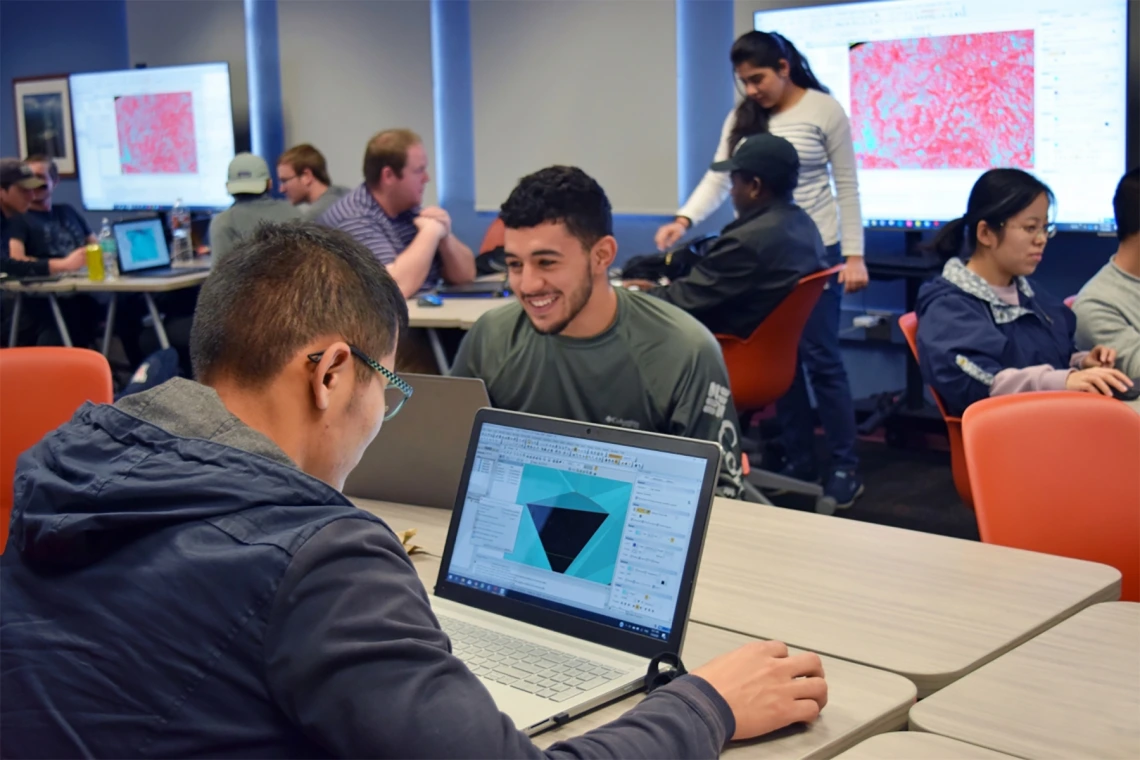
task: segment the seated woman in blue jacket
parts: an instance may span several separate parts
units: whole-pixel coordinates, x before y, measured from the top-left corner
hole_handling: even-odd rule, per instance
[[[971,403],[990,396],[1039,390],[1068,390],[1111,395],[1113,388],[1123,391],[1132,385],[1128,377],[1114,368],[1115,350],[1101,346],[1077,354],[1074,344],[1075,316],[1062,302],[1028,280],[1041,261],[1047,241],[1056,231],[1048,216],[1054,197],[1050,189],[1033,175],[1017,169],[994,169],[982,174],[971,191],[965,216],[944,226],[929,246],[947,260],[941,275],[922,286],[917,300],[918,351],[923,378],[940,396],[949,414],[960,415]]]

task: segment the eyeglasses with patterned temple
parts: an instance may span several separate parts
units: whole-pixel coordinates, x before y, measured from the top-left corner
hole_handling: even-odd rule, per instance
[[[1035,224],[1027,225],[1011,225],[1017,228],[1021,229],[1029,235],[1033,240],[1041,236],[1047,239],[1053,238],[1057,231],[1056,223],[1049,223],[1044,225]]]
[[[349,347],[352,355],[383,376],[387,382],[385,390],[385,412],[384,421],[388,421],[396,415],[413,392],[412,386],[396,374],[369,357],[356,347],[351,345]],[[309,354],[306,358],[317,364],[323,356],[324,351]]]

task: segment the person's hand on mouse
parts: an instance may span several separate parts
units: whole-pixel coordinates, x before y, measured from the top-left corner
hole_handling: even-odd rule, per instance
[[[1115,366],[1115,361],[1117,357],[1117,353],[1115,349],[1101,345],[1097,345],[1083,358],[1080,365],[1081,369],[1088,369],[1096,367],[1104,367],[1111,368]]]
[[[1107,396],[1113,396],[1113,388],[1123,393],[1133,386],[1132,380],[1120,371],[1112,368],[1095,366],[1087,369],[1070,372],[1066,379],[1066,390],[1095,393]]]
[[[754,641],[693,671],[711,685],[727,702],[735,717],[736,729],[732,739],[742,740],[764,735],[796,722],[813,723],[827,703],[828,690],[820,657],[812,652],[790,655],[786,644],[774,641]]]

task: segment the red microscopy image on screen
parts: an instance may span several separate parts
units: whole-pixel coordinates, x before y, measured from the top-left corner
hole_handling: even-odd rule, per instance
[[[1034,31],[1017,31],[866,42],[851,46],[849,53],[851,77],[851,125],[858,165],[863,168],[928,169],[985,169],[997,167],[1033,168],[1034,157]]]
[[[115,98],[115,107],[121,167],[124,174],[178,173],[196,173],[198,169],[191,92],[178,92],[147,95],[120,96]]]

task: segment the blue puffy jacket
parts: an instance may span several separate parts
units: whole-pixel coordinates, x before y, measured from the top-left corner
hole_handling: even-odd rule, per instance
[[[1027,278],[1017,278],[1020,306],[1013,306],[1002,301],[983,279],[966,268],[959,258],[947,262],[942,275],[924,284],[919,292],[916,310],[918,322],[917,340],[920,365],[924,379],[938,394],[951,415],[959,416],[971,404],[988,396],[995,375],[1003,369],[1022,368],[1047,364],[1057,369],[1067,368],[1074,350],[1075,316],[1062,302],[1034,285]]]
[[[109,406],[84,405],[74,418],[19,458],[10,538],[0,563],[0,757],[276,757],[711,757],[735,728],[729,707],[703,680],[689,675],[653,693],[621,721],[543,752],[498,711],[488,691],[452,653],[410,560],[392,530],[331,487],[299,470],[274,443],[230,414],[212,388],[178,378]]]

